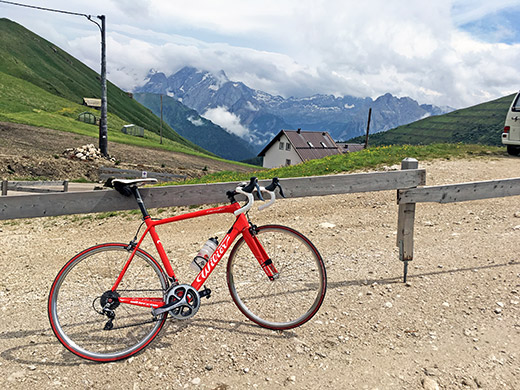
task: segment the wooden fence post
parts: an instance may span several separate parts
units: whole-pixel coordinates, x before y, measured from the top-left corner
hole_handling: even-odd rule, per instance
[[[8,185],[8,181],[6,180],[2,180],[1,187],[1,194],[2,196],[6,196],[7,195]]]
[[[399,259],[404,263],[403,278],[403,282],[406,283],[408,268],[408,262],[413,260],[413,239],[414,227],[415,211],[416,203],[405,203],[399,204],[398,217],[397,244],[399,251]],[[401,163],[401,170],[410,169],[418,169],[418,161],[414,158],[405,158]]]

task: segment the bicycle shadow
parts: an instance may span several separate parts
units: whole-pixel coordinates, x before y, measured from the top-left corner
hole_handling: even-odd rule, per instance
[[[81,364],[95,365],[99,363],[81,359],[64,348],[55,337],[52,331],[48,328],[27,330],[0,333],[0,340],[18,340],[32,338],[23,344],[6,349],[0,353],[0,358],[21,364],[57,367],[70,366],[77,366]],[[189,328],[205,329],[204,334],[211,334],[216,331],[233,333],[249,337],[267,337],[273,339],[284,339],[297,337],[296,332],[292,330],[284,331],[273,331],[262,328],[251,322],[244,320],[234,320],[214,318],[200,318],[196,317],[188,320],[178,321],[169,318],[164,328],[152,343],[150,348],[180,348],[175,339]],[[441,270],[408,275],[408,279],[416,279],[424,277],[466,272],[520,265],[519,261],[511,261],[506,263],[483,265],[484,266]],[[333,289],[356,286],[366,286],[375,283],[382,285],[402,283],[402,276],[381,279],[367,278],[328,283],[328,289]],[[220,303],[230,303],[230,300],[222,299],[217,301],[209,302],[205,305],[214,305]]]
[[[6,349],[0,353],[0,358],[20,364],[54,367],[61,367],[85,365],[97,365],[102,363],[85,360],[75,355],[60,344],[50,329],[35,329],[31,330],[6,332],[0,334],[0,340],[16,340],[32,338],[29,342]],[[255,324],[248,322],[242,322],[210,318],[193,318],[186,320],[180,320],[168,319],[163,329],[148,347],[134,356],[146,353],[147,348],[174,349],[179,350],[179,344],[176,337],[188,329],[198,328],[207,330],[204,334],[210,334],[216,331],[233,333],[233,335],[240,334],[250,337],[267,337],[273,339],[283,338],[284,339],[296,337],[296,333],[292,331],[273,331],[262,328]]]

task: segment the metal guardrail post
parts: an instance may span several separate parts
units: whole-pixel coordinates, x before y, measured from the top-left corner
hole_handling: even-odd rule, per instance
[[[397,244],[399,251],[399,259],[404,263],[403,276],[403,281],[405,284],[407,279],[408,265],[409,261],[413,260],[413,238],[415,213],[416,203],[404,203],[399,204],[398,217]],[[418,169],[418,161],[413,158],[405,158],[401,163],[401,170],[412,169]]]

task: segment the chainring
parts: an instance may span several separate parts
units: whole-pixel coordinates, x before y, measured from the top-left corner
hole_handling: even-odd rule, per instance
[[[169,291],[166,297],[166,302],[171,303],[175,303],[175,305],[169,312],[173,318],[183,320],[190,318],[196,314],[200,306],[200,296],[197,290],[189,285],[177,285]]]

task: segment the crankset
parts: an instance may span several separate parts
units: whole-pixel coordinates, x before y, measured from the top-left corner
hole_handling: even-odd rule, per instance
[[[200,306],[200,296],[197,290],[189,285],[177,285],[168,292],[166,299],[167,304],[161,307],[152,309],[152,315],[155,317],[166,312],[168,312],[174,319],[186,319],[190,318],[196,314]]]

